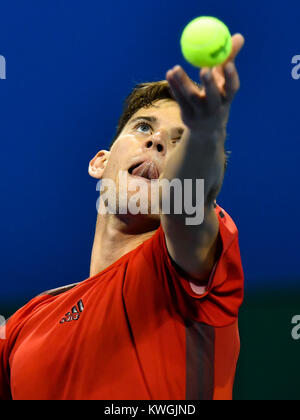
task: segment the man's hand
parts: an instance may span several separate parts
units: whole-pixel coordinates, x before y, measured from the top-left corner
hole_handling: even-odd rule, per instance
[[[234,61],[244,44],[244,37],[240,34],[235,34],[232,38],[232,51],[228,59],[221,65],[211,68],[203,68],[200,72],[200,78],[204,84],[201,91],[180,66],[176,66],[166,74],[166,78],[169,83],[171,90],[180,107],[183,123],[190,129],[191,133],[202,133],[206,131],[213,131],[226,128],[228,120],[231,103],[240,86],[239,78]]]

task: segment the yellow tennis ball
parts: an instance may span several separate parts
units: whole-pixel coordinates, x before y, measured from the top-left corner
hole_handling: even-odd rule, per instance
[[[232,43],[230,31],[224,23],[215,17],[202,16],[192,20],[185,28],[180,39],[181,48],[184,58],[191,64],[196,67],[213,67],[222,63],[229,57],[232,49]]]

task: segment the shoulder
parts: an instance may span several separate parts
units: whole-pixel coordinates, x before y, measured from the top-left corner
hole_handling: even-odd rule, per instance
[[[68,285],[62,286],[57,288],[48,290],[43,292],[36,297],[47,296],[57,296],[62,294],[72,289],[80,283],[78,282],[79,283],[75,283]]]
[[[219,228],[220,236],[223,241],[223,246],[229,247],[234,239],[238,236],[238,229],[233,219],[227,211],[215,202],[214,205],[214,210],[219,223]],[[150,252],[154,254],[160,254],[162,250],[165,250],[165,232],[162,225],[160,225],[156,232],[151,238],[146,241],[133,252],[131,253],[133,257],[139,251],[146,252],[144,251]]]
[[[36,314],[43,308],[52,302],[60,296],[66,294],[76,286],[81,283],[76,283],[67,285],[57,288],[45,291],[36,296],[31,299],[23,306],[14,313],[11,317],[6,320],[5,325],[7,332],[13,333],[18,331],[30,318]]]

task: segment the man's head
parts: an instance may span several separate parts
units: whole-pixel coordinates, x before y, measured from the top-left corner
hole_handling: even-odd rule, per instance
[[[141,179],[151,185],[150,179],[155,180],[162,174],[166,160],[179,142],[187,127],[182,123],[180,108],[172,95],[167,81],[137,84],[125,101],[123,111],[118,123],[116,134],[111,144],[109,151],[102,150],[90,161],[89,171],[90,175],[97,179],[109,179],[115,183],[117,194],[117,203],[126,192],[128,199],[135,193],[128,191],[127,186],[119,185],[119,171],[127,174],[131,187],[138,187]],[[200,85],[194,82],[201,90]],[[227,160],[224,164],[226,169]],[[150,205],[150,198],[147,203]]]

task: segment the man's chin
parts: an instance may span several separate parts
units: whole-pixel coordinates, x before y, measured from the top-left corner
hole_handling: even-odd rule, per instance
[[[125,215],[129,217],[142,217],[146,219],[152,220],[156,220],[160,221],[160,213],[158,209],[159,208],[153,208],[150,203],[148,206],[143,206],[138,203],[133,202],[129,202],[128,204],[124,206],[124,205],[117,206],[117,209],[116,214],[121,215]]]
[[[141,213],[133,214],[129,212],[125,214],[121,212],[121,213],[116,216],[125,223],[128,231],[131,231],[136,233],[144,233],[158,229],[161,223],[159,214],[150,214],[152,213],[147,214]]]
[[[138,187],[135,189],[131,188],[128,190],[120,190],[117,199],[117,203],[118,213],[125,213],[129,215],[143,215],[153,219],[160,220],[159,195],[159,190],[152,189],[149,182],[147,189],[139,189]]]

